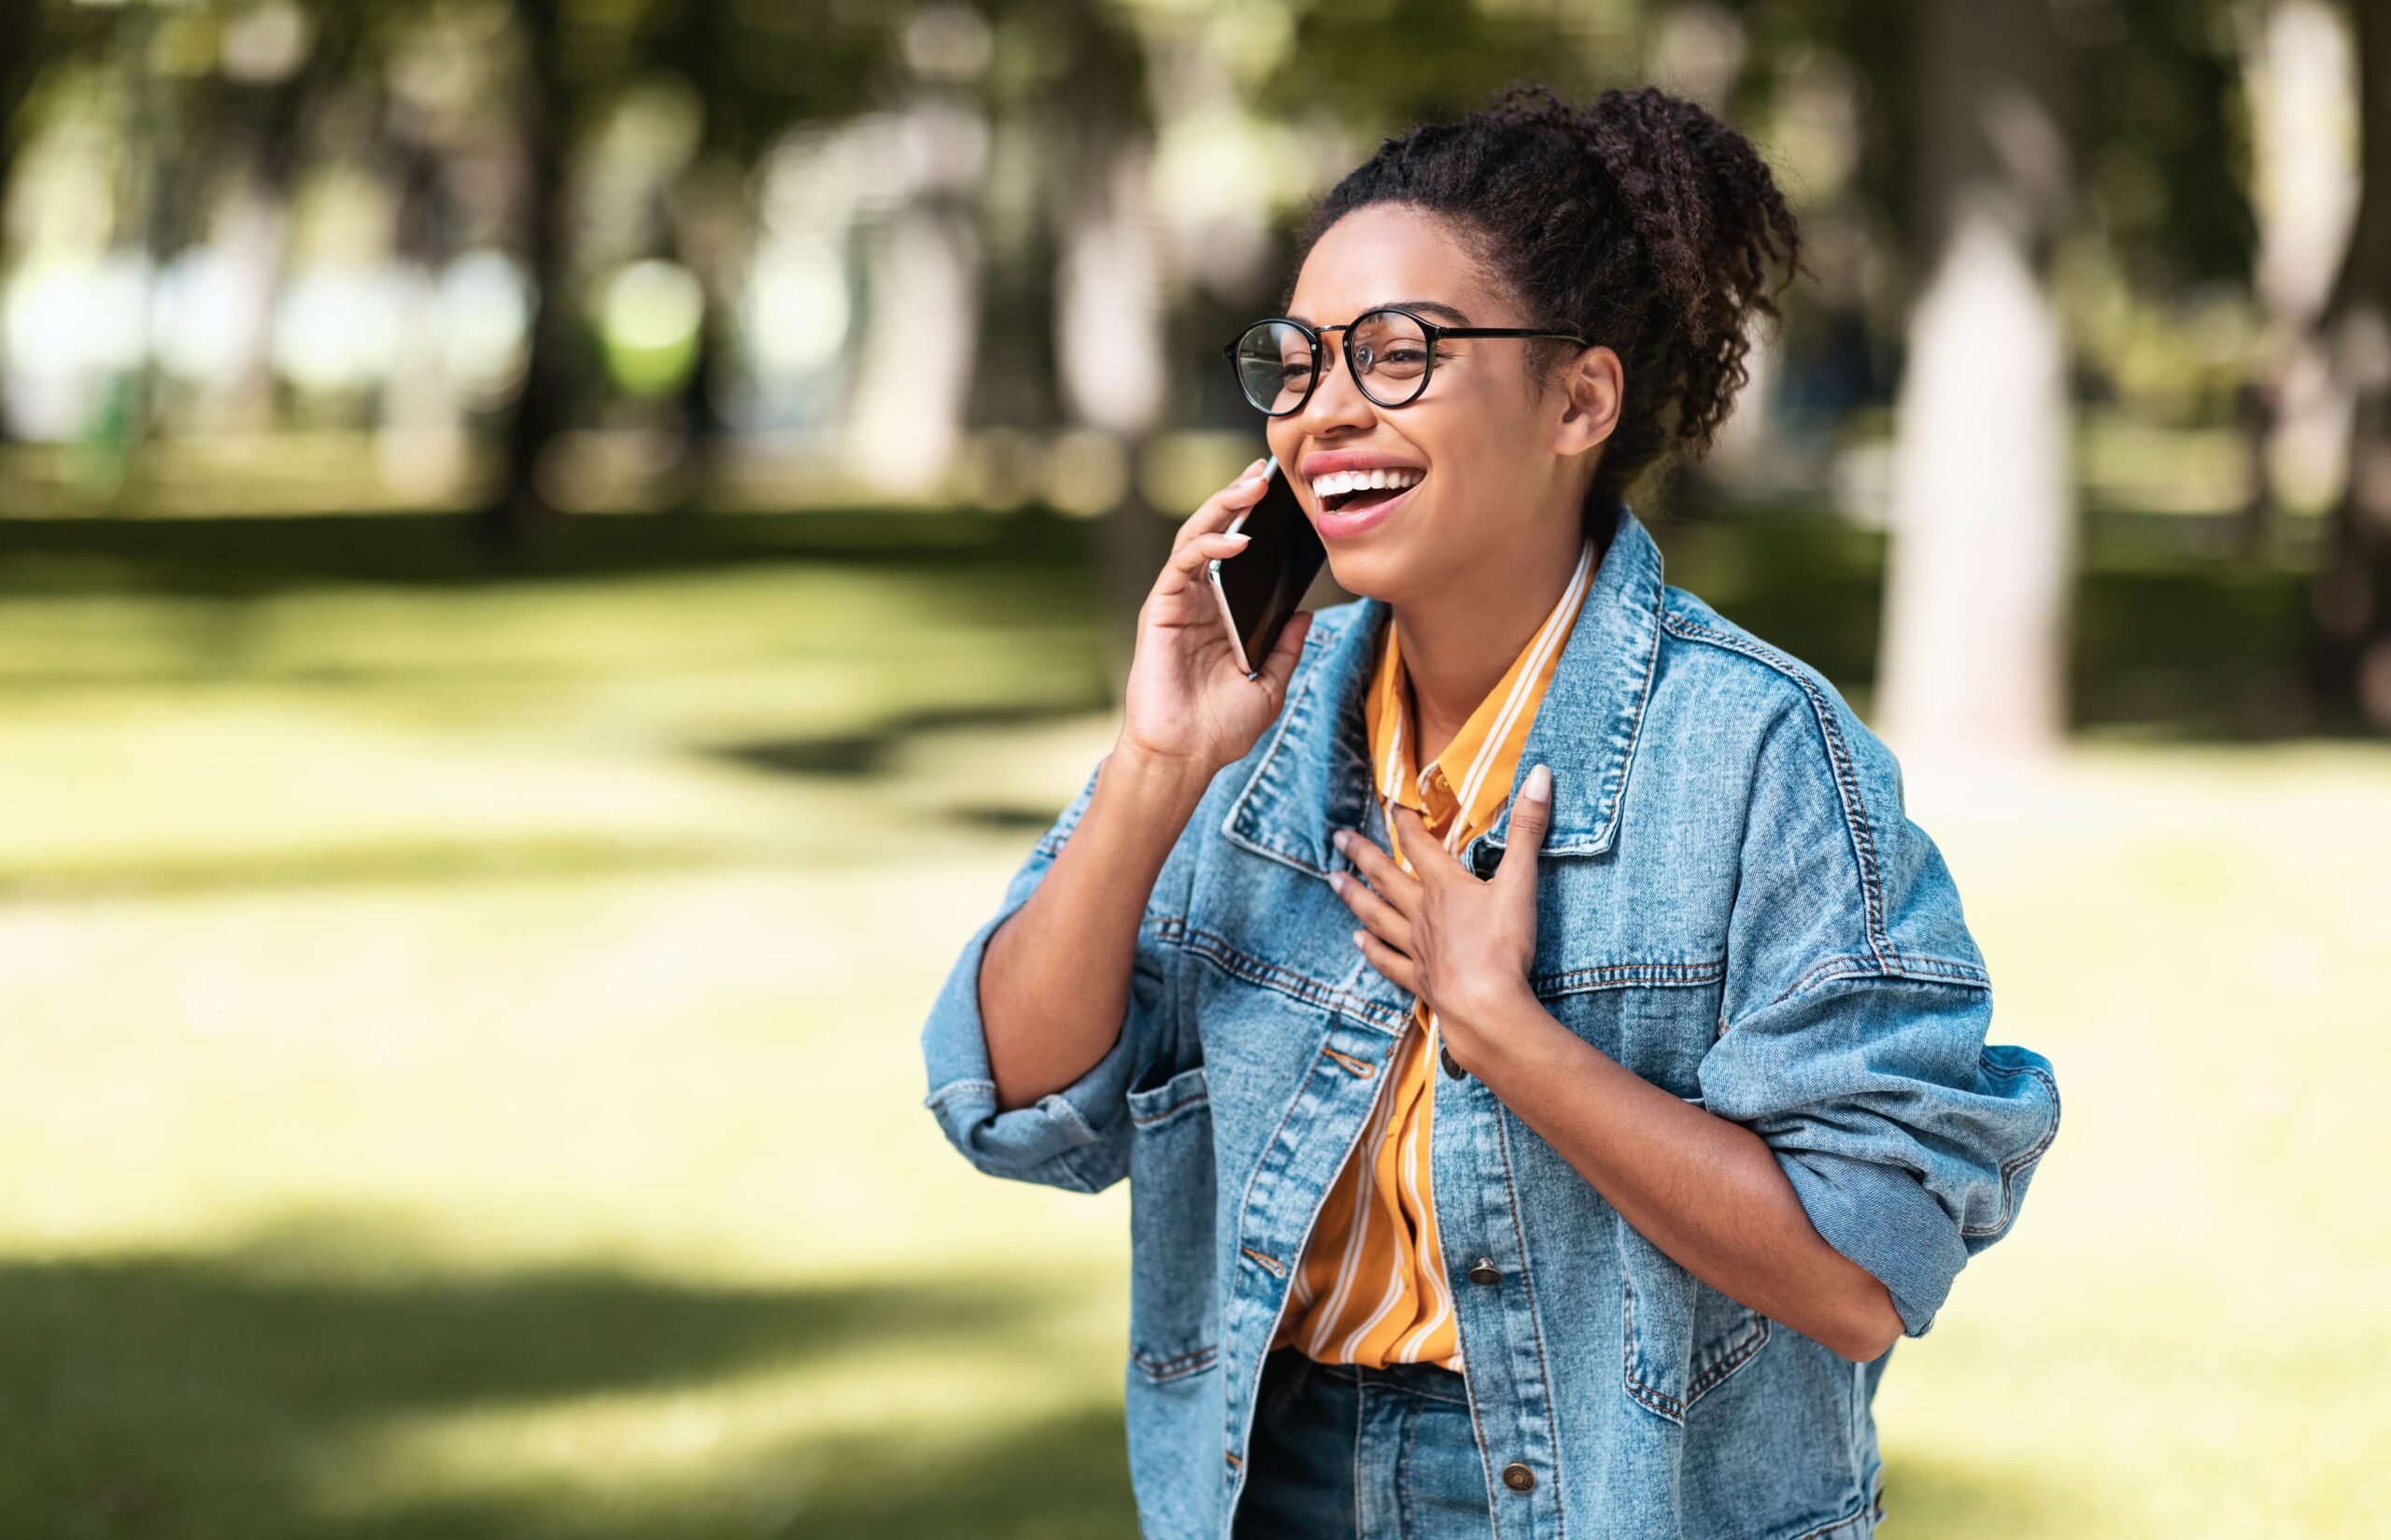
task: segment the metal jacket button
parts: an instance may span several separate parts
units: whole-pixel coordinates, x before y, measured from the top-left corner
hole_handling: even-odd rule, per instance
[[[1466,1276],[1472,1282],[1483,1285],[1491,1285],[1498,1282],[1502,1276],[1498,1268],[1488,1258],[1480,1258],[1469,1268]]]
[[[1503,1469],[1502,1478],[1506,1486],[1513,1491],[1525,1492],[1531,1490],[1535,1482],[1535,1473],[1526,1463],[1513,1462]]]

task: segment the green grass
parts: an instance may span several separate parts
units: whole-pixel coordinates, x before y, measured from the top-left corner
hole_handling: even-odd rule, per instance
[[[894,557],[817,527],[763,521],[671,533],[611,525],[540,572],[487,578],[422,525],[10,533],[0,586],[0,980],[11,1050],[0,1086],[0,1533],[53,1536],[1118,1536],[1134,1531],[1120,1437],[1126,1191],[1083,1197],[980,1178],[919,1109],[918,1024],[958,944],[1111,736],[1087,594],[1066,547],[924,520]],[[2029,783],[1911,782],[1914,811],[1949,855],[2000,990],[1995,1034],[2054,1058],[2068,1115],[2013,1236],[1969,1268],[1932,1334],[1899,1348],[1878,1403],[1891,1535],[2362,1535],[2391,1526],[2391,1409],[2378,1385],[2391,1336],[2391,1226],[2376,1088],[2391,1071],[2379,931],[2391,904],[2391,754],[2359,743],[2148,746],[2105,738]],[[1673,570],[1737,615],[1770,600],[1771,549],[1761,536]]]

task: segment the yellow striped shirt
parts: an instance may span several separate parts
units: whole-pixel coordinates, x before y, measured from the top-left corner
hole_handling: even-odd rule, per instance
[[[1328,1194],[1297,1270],[1292,1300],[1271,1346],[1295,1346],[1317,1361],[1382,1367],[1393,1362],[1431,1363],[1460,1370],[1458,1335],[1432,1208],[1429,1152],[1437,1038],[1435,1013],[1420,1002],[1391,1059],[1390,1073],[1363,1137]],[[1410,691],[1394,623],[1385,625],[1365,709],[1372,763],[1395,858],[1406,871],[1413,870],[1394,833],[1393,803],[1417,809],[1447,851],[1457,854],[1493,824],[1507,798],[1521,749],[1591,581],[1597,556],[1590,535],[1564,590],[1501,679],[1429,766],[1409,773],[1415,733],[1408,706]]]

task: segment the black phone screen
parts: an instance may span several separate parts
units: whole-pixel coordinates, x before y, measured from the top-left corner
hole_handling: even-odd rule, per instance
[[[1317,575],[1327,554],[1283,471],[1272,456],[1264,496],[1230,527],[1252,536],[1247,547],[1231,557],[1214,559],[1210,565],[1229,629],[1241,649],[1241,659],[1249,675],[1255,673]]]

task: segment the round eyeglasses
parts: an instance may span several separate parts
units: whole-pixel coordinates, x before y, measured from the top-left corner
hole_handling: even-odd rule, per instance
[[[1285,417],[1302,410],[1321,379],[1324,332],[1342,331],[1341,347],[1350,372],[1366,398],[1383,407],[1400,407],[1417,400],[1426,388],[1444,337],[1552,337],[1592,346],[1587,340],[1569,332],[1522,328],[1444,327],[1398,307],[1381,307],[1364,313],[1351,322],[1316,328],[1292,318],[1271,318],[1254,322],[1224,348],[1247,400],[1267,417]]]

